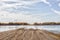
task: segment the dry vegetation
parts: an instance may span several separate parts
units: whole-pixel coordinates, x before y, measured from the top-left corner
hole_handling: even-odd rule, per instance
[[[60,40],[60,35],[55,34],[44,30],[36,29],[27,29],[21,28],[19,29],[13,30],[4,32],[0,32],[0,40]]]

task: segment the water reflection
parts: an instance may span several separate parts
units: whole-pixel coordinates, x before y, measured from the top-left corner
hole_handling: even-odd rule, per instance
[[[57,31],[55,32],[60,32],[60,25],[50,25],[38,26],[22,26],[17,25],[13,26],[0,26],[0,32],[5,31],[12,30],[20,28],[31,29],[29,28],[36,29],[40,29],[50,31],[55,31],[53,32]]]

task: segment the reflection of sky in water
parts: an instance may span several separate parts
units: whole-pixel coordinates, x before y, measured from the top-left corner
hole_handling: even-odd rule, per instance
[[[12,30],[20,28],[24,28],[28,29],[32,28],[33,29],[39,29],[51,31],[52,29],[52,31],[56,31],[60,32],[60,25],[46,25],[44,26],[0,26],[0,31],[5,31]]]

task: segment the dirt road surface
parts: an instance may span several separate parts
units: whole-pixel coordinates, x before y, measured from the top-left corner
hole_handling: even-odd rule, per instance
[[[36,29],[27,29],[21,28],[19,29],[9,31],[1,32],[0,33],[0,40],[60,40],[60,35],[55,34],[44,30]]]

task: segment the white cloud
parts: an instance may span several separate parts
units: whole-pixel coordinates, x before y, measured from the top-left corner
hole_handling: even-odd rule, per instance
[[[33,4],[39,1],[35,0],[31,1],[27,1],[17,0],[0,0],[0,5],[1,3],[0,10],[2,9],[9,8],[13,7],[16,8],[19,6],[21,9],[21,7],[24,8],[30,8],[28,6]],[[17,3],[8,4],[12,2],[16,2]],[[27,6],[26,7],[26,5],[27,5]]]
[[[8,11],[6,10],[7,8],[9,12],[11,12],[11,10],[9,9],[15,9],[13,8],[17,9],[20,8],[24,9],[22,8],[32,9],[32,7],[31,6],[39,2],[42,2],[48,4],[50,7],[50,3],[46,0],[31,0],[27,1],[21,0],[1,0],[0,3],[2,6],[0,6],[0,10]],[[14,11],[15,11],[16,10],[14,10]],[[10,10],[10,11],[9,11],[9,10]]]
[[[52,9],[51,9],[53,12],[60,15],[60,11],[59,11]]]
[[[18,14],[12,13],[10,13],[5,11],[1,11],[0,14],[0,22],[27,22],[31,23],[41,21],[40,17],[39,20],[37,16],[38,15],[26,15],[22,13],[16,13]]]
[[[48,14],[44,14],[46,15],[41,14],[43,15],[39,14],[35,15],[31,15],[23,14],[26,12],[22,13],[23,12],[19,13],[14,14],[16,13],[10,13],[5,11],[1,11],[0,14],[0,22],[25,22],[32,23],[37,22],[41,22],[50,21],[46,19],[43,18],[47,15],[50,15]]]
[[[43,2],[49,5],[50,6],[52,5],[46,0],[40,0]]]
[[[42,22],[41,18],[42,19],[41,17],[42,15],[38,15],[40,16],[36,15],[32,14],[34,15],[27,15],[23,13],[27,13],[25,11],[23,12],[20,11],[20,13],[11,13],[7,11],[1,9],[9,8],[13,8],[11,7],[16,8],[19,6],[21,9],[21,7],[26,8],[30,8],[28,7],[34,4],[39,2],[43,2],[49,5],[51,4],[46,0],[33,0],[29,1],[17,0],[0,0],[0,5],[1,3],[0,10],[0,22],[7,22],[14,21],[12,22],[17,21],[19,21],[30,22],[30,23],[35,22]],[[17,2],[15,3],[9,4],[9,2]],[[43,15],[44,17],[45,15],[46,14]],[[6,2],[7,2],[7,3],[6,4]],[[27,5],[27,6],[26,7],[26,5]],[[29,12],[28,11],[28,13],[29,13]]]
[[[60,3],[58,5],[60,8]]]
[[[3,0],[1,1],[0,2],[4,5],[2,6],[9,7],[13,7],[18,5],[22,6],[31,5],[39,2],[43,2],[49,5],[51,4],[46,0],[32,0],[28,1],[18,0]],[[11,3],[13,4],[8,4],[12,2],[15,2],[15,4]]]

